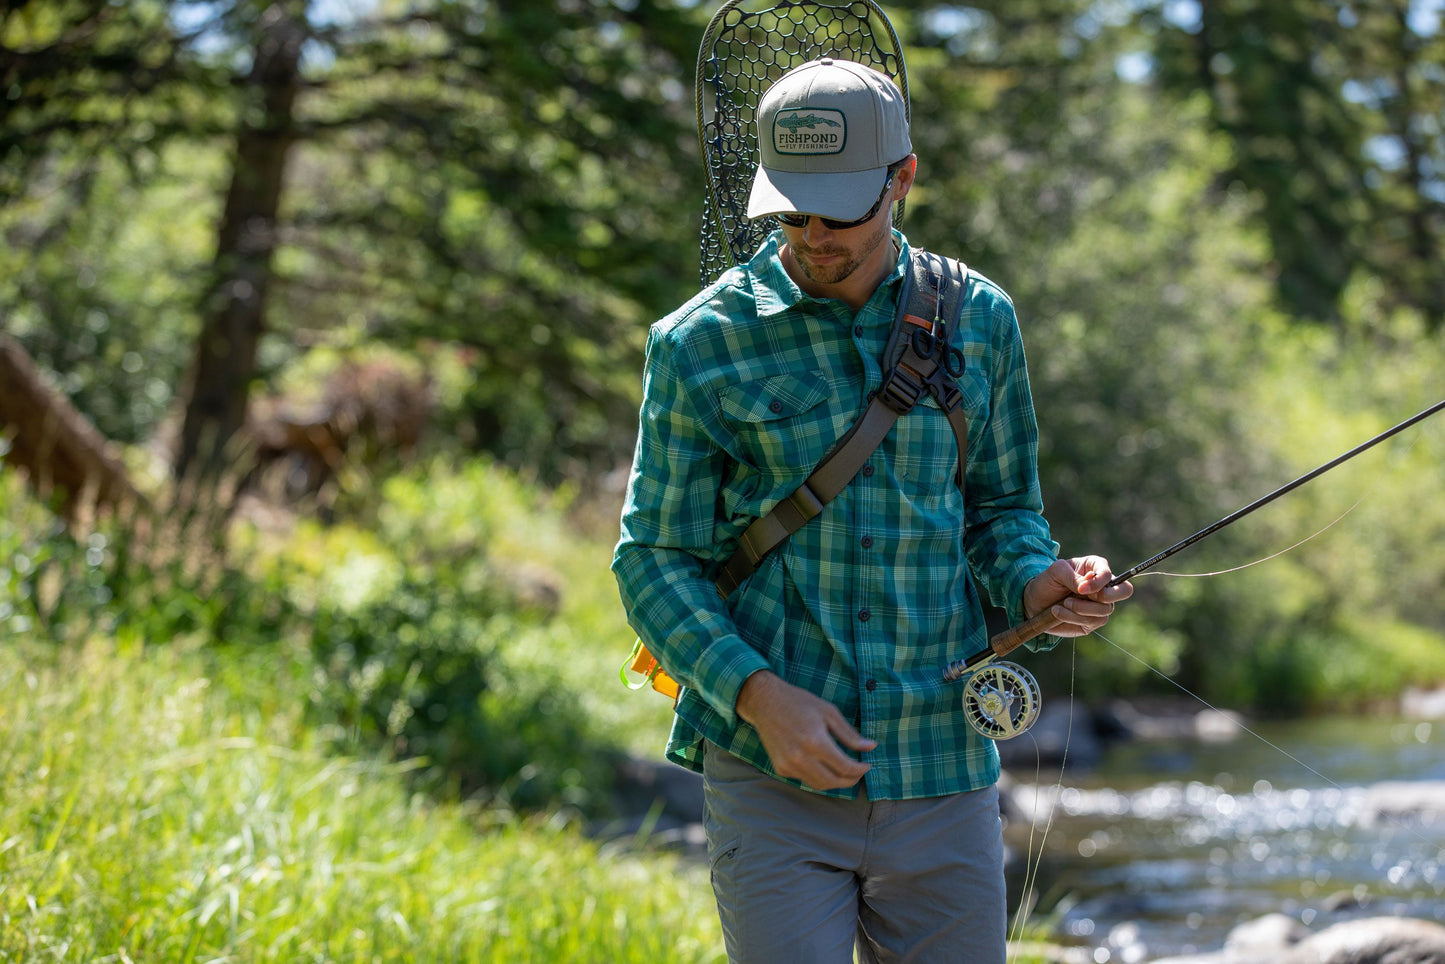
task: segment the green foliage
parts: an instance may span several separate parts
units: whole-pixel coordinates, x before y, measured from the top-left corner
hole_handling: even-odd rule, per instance
[[[488,552],[490,514],[506,510],[489,502],[489,490],[523,488],[492,467],[479,464],[445,482],[438,463],[432,488],[413,477],[394,480],[378,509],[380,535],[350,526],[308,528],[282,546],[239,545],[232,553],[246,564],[229,563],[225,555],[133,546],[130,535],[97,533],[78,543],[20,492],[13,475],[0,476],[0,548],[12,562],[0,571],[0,632],[11,638],[37,637],[65,646],[100,635],[139,645],[161,641],[209,643],[227,651],[271,653],[290,676],[306,678],[309,719],[345,751],[411,760],[413,780],[443,796],[485,797],[495,806],[529,810],[566,805],[596,814],[610,806],[609,753],[569,686],[587,681],[553,679],[547,666],[515,658],[518,637],[543,633],[548,601],[530,594],[535,587],[512,580]],[[183,532],[177,546],[198,535]]]
[[[1389,280],[1392,302],[1419,310],[1437,331],[1445,320],[1445,287],[1431,266],[1440,263],[1445,223],[1439,216],[1440,163],[1445,146],[1437,120],[1445,91],[1437,66],[1445,39],[1437,17],[1407,4],[1318,3],[1313,0],[1226,0],[1198,6],[1198,22],[1170,22],[1170,4],[1145,5],[1139,19],[1155,43],[1158,80],[1170,91],[1205,91],[1211,100],[1210,125],[1227,134],[1236,150],[1229,174],[1260,201],[1259,222],[1268,230],[1277,266],[1276,285],[1281,304],[1294,316],[1338,323],[1343,317],[1343,295],[1354,274],[1366,272]]]
[[[503,517],[520,510],[535,518],[541,498],[488,462],[475,462],[455,469],[440,459],[385,482],[362,527],[353,523],[308,531],[262,563],[262,572],[284,573],[285,591],[300,612],[316,668],[311,701],[315,718],[349,746],[384,747],[396,757],[421,760],[430,783],[469,796],[482,793],[497,804],[528,809],[567,803],[595,812],[607,805],[606,753],[569,686],[548,676],[548,669],[516,659],[517,638],[542,631],[555,603],[545,574],[518,565],[501,534]]]
[[[41,366],[57,373],[57,385],[110,439],[141,443],[155,434],[182,380],[195,327],[196,278],[209,245],[208,233],[215,210],[214,157],[205,151],[172,149],[157,154],[144,187],[120,162],[103,154],[81,160],[63,160],[36,180],[33,199],[0,208],[0,295],[6,328],[18,337]]]

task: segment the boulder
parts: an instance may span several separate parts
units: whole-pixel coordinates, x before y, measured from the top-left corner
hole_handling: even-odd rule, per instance
[[[1071,767],[1087,769],[1098,764],[1104,749],[1095,728],[1093,714],[1083,703],[1069,698],[1043,700],[1038,718],[1030,729],[1019,736],[996,743],[1003,766],[1018,773],[1032,774],[1036,768],[1065,763]]]
[[[1244,719],[1234,711],[1206,708],[1201,710],[1197,703],[1169,698],[1114,699],[1098,710],[1098,730],[1118,738],[1141,740],[1198,740],[1210,742],[1227,742],[1243,734]]]
[[[1214,952],[1156,959],[1152,964],[1445,964],[1445,927],[1428,921],[1398,917],[1378,917],[1344,921],[1314,933],[1284,914],[1271,914],[1238,926],[1230,932],[1222,949]]]
[[[1445,820],[1445,781],[1387,781],[1371,785],[1366,793],[1361,812],[1361,821],[1365,823],[1415,821],[1428,824]]]
[[[1338,923],[1298,943],[1282,960],[1282,964],[1445,964],[1445,926],[1423,920],[1394,917],[1375,917]]]
[[[657,761],[628,756],[619,758],[615,765],[614,808],[618,817],[597,822],[588,829],[591,836],[606,840],[627,840],[662,848],[679,850],[691,856],[705,856],[706,842],[702,823],[703,805],[702,779],[699,774],[666,761]]]

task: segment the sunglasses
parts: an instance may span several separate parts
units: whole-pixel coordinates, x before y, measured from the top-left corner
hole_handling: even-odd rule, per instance
[[[827,229],[834,231],[840,231],[858,227],[871,221],[878,213],[891,187],[896,169],[890,167],[882,190],[872,207],[860,218],[846,221],[823,217],[818,218]],[[775,215],[782,224],[796,228],[806,227],[808,219],[815,216],[801,213],[792,212]]]

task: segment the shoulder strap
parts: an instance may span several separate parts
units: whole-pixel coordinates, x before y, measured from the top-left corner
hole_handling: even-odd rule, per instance
[[[942,319],[958,317],[967,283],[967,269],[959,263],[915,248],[909,272],[905,275],[893,327],[883,356],[888,374],[863,413],[820,462],[799,488],[747,527],[716,579],[719,593],[725,598],[756,570],[766,555],[814,517],[848,485],[889,432],[897,418],[911,410],[926,389],[933,395],[947,415],[958,445],[957,484],[962,488],[968,429],[960,404],[962,394],[948,375],[962,373],[962,355],[948,345],[948,324]]]
[[[945,414],[955,437],[958,454],[955,482],[963,491],[968,444],[968,426],[961,404],[963,395],[954,380],[964,373],[965,360],[961,351],[952,344],[952,335],[961,324],[972,277],[966,265],[956,260],[914,248],[911,269],[915,277],[903,326],[896,326],[885,352],[886,363],[896,371],[898,367],[913,368]],[[910,350],[912,354],[930,359],[934,366],[926,373],[908,361]]]

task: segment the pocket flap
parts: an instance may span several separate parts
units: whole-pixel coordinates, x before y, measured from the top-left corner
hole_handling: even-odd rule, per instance
[[[732,420],[750,422],[768,421],[790,417],[809,410],[830,396],[831,390],[828,382],[820,372],[782,374],[755,379],[724,389],[720,396],[721,410],[724,416]]]

